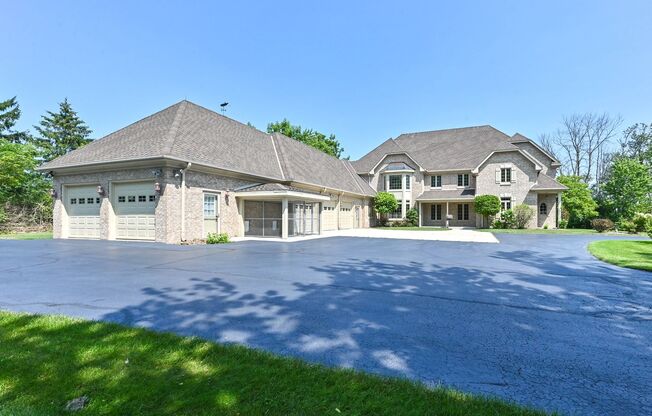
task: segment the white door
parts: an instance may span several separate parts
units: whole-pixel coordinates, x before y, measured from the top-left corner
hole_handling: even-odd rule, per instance
[[[216,194],[208,193],[204,193],[203,209],[204,227],[204,237],[207,237],[209,233],[219,233],[219,196]]]
[[[154,182],[138,182],[136,183],[122,183],[114,185],[113,198],[113,204],[116,215],[116,238],[123,239],[155,240],[155,210],[157,203],[157,196],[154,190]]]
[[[97,192],[97,185],[89,185],[87,186],[74,186],[66,187],[64,192],[66,212],[68,216],[68,236],[72,238],[100,238],[100,213],[101,199]]]
[[[333,230],[337,230],[337,218],[336,203],[332,202],[323,202],[322,216],[321,221],[322,219],[322,229],[325,231]]]
[[[351,203],[346,203],[342,202],[340,210],[340,229],[348,229],[353,228],[353,208]]]

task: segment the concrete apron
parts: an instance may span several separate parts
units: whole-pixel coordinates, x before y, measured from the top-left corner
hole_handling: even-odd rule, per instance
[[[483,243],[497,243],[499,242],[493,234],[489,232],[482,232],[471,229],[455,228],[444,231],[418,231],[394,229],[383,229],[365,228],[363,229],[355,229],[331,231],[326,231],[319,235],[315,235],[292,237],[286,239],[261,237],[234,237],[232,241],[256,241],[279,242],[290,243],[322,238],[337,237],[378,238],[434,241],[468,242]]]

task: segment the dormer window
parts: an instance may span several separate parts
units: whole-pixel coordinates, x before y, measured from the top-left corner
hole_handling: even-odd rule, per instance
[[[469,185],[469,174],[465,174],[467,173],[463,174],[458,174],[458,187],[468,187]]]
[[[433,175],[435,176],[431,176],[431,187],[434,188],[441,188],[442,186],[442,179],[441,175]]]

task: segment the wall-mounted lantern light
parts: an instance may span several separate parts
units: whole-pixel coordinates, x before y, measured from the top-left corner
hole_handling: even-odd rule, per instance
[[[105,192],[104,188],[100,185],[98,185],[96,189],[97,193],[101,196],[104,196]]]
[[[225,194],[225,202],[227,206],[229,204],[229,200],[230,194],[228,190]]]
[[[52,188],[50,191],[50,196],[54,199],[56,199],[58,195],[56,189]]]
[[[154,185],[154,191],[158,194],[160,195],[161,193],[161,186],[159,182],[156,182]]]

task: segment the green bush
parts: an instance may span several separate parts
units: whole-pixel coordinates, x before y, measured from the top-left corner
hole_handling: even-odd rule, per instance
[[[502,229],[507,229],[515,227],[515,221],[514,214],[512,210],[506,210],[501,212],[499,218],[495,220],[492,226],[493,228]]]
[[[0,207],[0,224],[2,224],[7,221],[7,216],[5,211],[3,207],[1,205]]]
[[[227,233],[209,233],[206,239],[206,243],[209,244],[221,244],[228,243],[230,242],[229,237]]]
[[[564,229],[568,227],[568,221],[563,219],[559,221],[559,227],[560,229]]]
[[[406,222],[407,222],[409,226],[417,226],[418,224],[419,218],[419,214],[416,208],[410,208],[406,213]]]
[[[614,228],[614,224],[610,219],[606,219],[602,218],[603,219],[594,219],[591,221],[591,225],[593,229],[601,233],[606,231],[613,230]]]
[[[618,223],[618,230],[627,232],[633,234],[637,233],[637,228],[636,224],[632,221],[623,220]]]
[[[652,225],[649,229],[648,227],[647,233],[650,239],[651,238],[652,240]]]
[[[493,195],[477,195],[474,200],[474,206],[475,212],[483,216],[483,226],[486,227],[487,221],[489,216],[495,215],[500,212],[501,204],[500,200],[497,196]]]
[[[379,192],[374,199],[374,210],[379,214],[380,218],[380,223],[384,226],[387,222],[387,215],[394,211],[398,208],[398,202],[393,194],[386,192]]]
[[[514,223],[517,229],[523,229],[527,227],[528,223],[530,222],[534,215],[534,210],[529,206],[525,204],[521,204],[517,206],[513,209],[514,216]]]
[[[635,228],[635,232],[645,232],[652,227],[652,214],[638,213],[633,216],[632,222]]]
[[[544,224],[543,229],[547,230],[548,228],[548,224]]]

